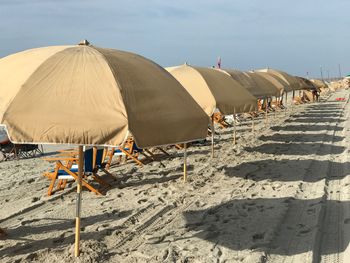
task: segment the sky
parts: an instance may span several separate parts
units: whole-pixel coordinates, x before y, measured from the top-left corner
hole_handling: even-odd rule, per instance
[[[249,70],[269,67],[283,70],[291,74],[306,77],[320,77],[322,68],[323,76],[339,77],[339,64],[342,75],[350,74],[349,56],[350,52],[350,36],[349,32],[350,20],[350,0],[201,0],[167,0],[39,0],[0,0],[0,57],[31,48],[54,45],[66,45],[77,44],[81,39],[86,39],[95,46],[111,48],[134,52],[146,57],[163,66],[172,66],[187,63],[194,65],[209,67],[215,65],[218,57],[222,58],[222,67],[243,70]]]

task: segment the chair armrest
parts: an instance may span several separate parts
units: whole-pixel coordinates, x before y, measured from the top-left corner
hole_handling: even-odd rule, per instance
[[[42,158],[42,160],[49,161],[49,162],[60,161],[77,161],[80,159],[73,157],[65,157],[61,156],[63,157],[58,157],[46,158]]]

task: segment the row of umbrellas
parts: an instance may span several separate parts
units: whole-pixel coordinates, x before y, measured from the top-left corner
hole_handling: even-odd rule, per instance
[[[50,143],[79,145],[79,178],[77,186],[77,202],[75,255],[79,256],[81,194],[81,182],[84,145],[120,146],[131,132],[139,147],[147,147],[189,142],[207,137],[209,118],[217,108],[224,115],[254,111],[257,107],[257,98],[278,97],[287,92],[305,88],[297,78],[283,72],[270,69],[248,72],[198,67],[184,65],[165,69],[153,62],[141,56],[127,52],[93,46],[86,40],[77,45],[67,46],[54,46],[27,50],[0,59],[0,124],[6,126],[10,140],[15,143],[28,143],[43,144]]]

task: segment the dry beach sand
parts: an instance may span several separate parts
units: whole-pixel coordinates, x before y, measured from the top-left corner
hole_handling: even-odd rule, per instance
[[[83,194],[82,228],[82,255],[77,260],[73,256],[75,201],[75,183],[61,193],[46,197],[49,181],[41,175],[51,166],[40,158],[0,163],[0,227],[6,229],[10,237],[0,241],[0,262],[220,262],[350,262],[348,246],[350,237],[349,170],[349,142],[350,124],[348,120],[350,109],[349,103],[334,101],[338,97],[348,97],[348,90],[341,90],[324,97],[322,102],[299,105],[269,117],[269,127],[265,128],[263,119],[256,123],[256,133],[251,133],[251,124],[243,122],[238,128],[238,145],[232,146],[232,129],[217,129],[215,152],[215,159],[210,159],[210,144],[188,148],[189,180],[186,184],[182,182],[183,151],[170,150],[171,158],[153,162],[143,167],[138,167],[132,163],[114,167],[110,170],[117,178],[105,196],[97,196],[87,191]]]

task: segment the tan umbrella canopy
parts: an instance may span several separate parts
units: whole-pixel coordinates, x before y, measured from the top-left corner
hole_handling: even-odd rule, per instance
[[[280,91],[280,95],[282,95],[286,90],[286,92],[291,91],[289,84],[281,78],[277,76],[266,72],[254,71],[253,72],[264,78],[270,82]]]
[[[238,82],[245,88],[255,97],[261,99],[259,98],[264,98],[274,96],[279,96],[279,91],[273,84],[262,77],[257,75],[258,74],[252,75],[254,73],[248,72],[244,72],[236,70],[229,69],[225,69],[226,72],[231,75],[232,78]]]
[[[322,89],[330,88],[328,86],[324,81],[316,79],[312,79],[310,80],[317,88]]]
[[[302,89],[311,90],[319,90],[311,81],[305,78],[296,76],[296,77],[299,81],[300,83],[300,87],[301,85]]]
[[[243,87],[247,89],[247,91],[255,97],[257,98],[261,98],[266,97],[264,94],[264,92],[256,86],[255,82],[244,72],[236,70],[230,69],[224,69],[233,79],[240,83]]]
[[[250,75],[253,79],[254,78],[257,83],[261,83],[260,86],[263,85],[266,87],[268,87],[273,91],[275,92],[275,96],[277,97],[282,95],[284,91],[284,85],[283,80],[280,79],[275,76],[269,74],[264,72],[257,72],[253,71],[248,73],[254,73]]]
[[[165,70],[153,62],[136,54],[86,45],[55,46],[33,49],[11,55],[0,59],[0,124],[6,125],[11,141],[19,143],[61,143],[87,145],[121,145],[130,131],[140,147],[170,144],[189,141],[206,137],[207,118],[202,110],[184,88]]]
[[[185,88],[208,115],[211,116],[217,107],[223,115],[227,115],[237,113],[248,112],[256,110],[257,106],[256,99],[226,72],[217,69],[191,66],[184,64],[184,65],[166,68]]]
[[[276,96],[280,96],[280,90],[272,83],[265,78],[260,75],[253,72],[246,72],[247,75],[251,78],[252,78],[255,83],[255,85],[259,88],[264,91],[264,92],[267,97]]]
[[[289,84],[290,88],[290,90],[285,90],[289,92],[289,91],[301,89],[299,81],[293,76],[285,72],[279,70],[271,69],[267,68],[269,69],[264,69],[258,70],[256,71],[265,72],[274,75],[282,79]]]
[[[80,224],[80,212],[83,165],[83,145],[120,145],[131,131],[138,145],[142,147],[184,142],[206,137],[207,131],[208,117],[183,87],[164,69],[150,60],[135,54],[116,50],[93,47],[84,40],[83,45],[47,47],[29,50],[0,59],[0,124],[6,125],[10,138],[13,142],[30,143],[66,143],[79,145],[79,161],[77,193],[76,238],[75,255],[79,256]]]

